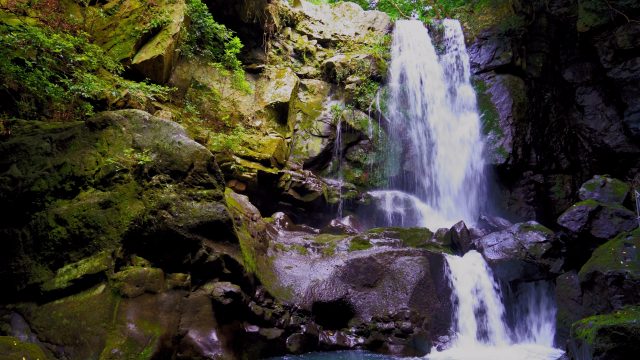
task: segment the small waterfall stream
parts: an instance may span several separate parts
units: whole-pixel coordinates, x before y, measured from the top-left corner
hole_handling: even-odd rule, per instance
[[[425,358],[432,360],[494,360],[498,359],[521,360],[555,360],[561,357],[564,351],[553,348],[553,340],[555,333],[555,305],[551,302],[545,287],[541,284],[526,284],[517,298],[514,308],[515,323],[510,327],[506,319],[506,312],[499,286],[494,280],[491,270],[480,253],[472,250],[463,256],[447,255],[446,259],[448,276],[452,290],[452,301],[454,305],[453,337],[446,350],[433,352]]]

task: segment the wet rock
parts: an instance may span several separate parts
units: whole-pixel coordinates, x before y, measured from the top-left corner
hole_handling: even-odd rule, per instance
[[[286,338],[286,347],[288,351],[293,354],[300,354],[316,348],[318,343],[318,336],[310,336],[305,333],[295,333]]]
[[[178,359],[208,359],[229,356],[228,352],[224,347],[224,339],[215,318],[211,302],[209,296],[202,291],[198,291],[190,294],[184,301],[181,306],[182,312],[179,325],[178,332],[185,335],[181,339],[177,347]]]
[[[602,203],[609,203],[622,204],[627,197],[630,189],[629,185],[619,180],[604,176],[596,175],[590,180],[584,183],[580,188],[578,193],[580,200],[586,200],[590,199],[598,201]]]
[[[555,299],[557,307],[556,324],[556,338],[558,343],[563,343],[569,339],[569,334],[572,324],[585,317],[594,314],[584,307],[583,308],[582,292],[580,280],[576,271],[572,271],[563,274],[556,278],[555,295]]]
[[[363,343],[364,343],[364,339],[339,331],[326,330],[320,332],[319,337],[319,343],[322,348],[334,350],[339,349],[351,349]]]
[[[529,280],[537,280],[550,277],[552,272],[559,270],[555,259],[550,255],[556,241],[554,232],[534,221],[523,223],[518,223],[507,229],[487,235],[473,241],[476,247],[485,257],[493,269],[496,276],[502,280],[509,281],[528,279]]]
[[[640,302],[640,230],[629,233],[623,233],[597,248],[591,257],[582,267],[578,273],[583,291],[583,304],[592,314],[608,312],[628,304],[635,304]]]
[[[451,227],[448,232],[445,236],[445,242],[449,244],[455,253],[463,254],[470,250],[476,248],[472,241],[472,236],[466,225],[462,220]]]
[[[509,221],[503,218],[496,216],[481,215],[478,222],[478,227],[482,230],[492,232],[501,231],[510,228],[513,224]]]
[[[634,213],[620,205],[600,203],[599,201],[589,199],[575,204],[561,215],[558,219],[558,224],[571,231],[578,234],[585,234],[601,240],[609,239],[624,231],[629,231],[635,228],[637,224]]]
[[[103,251],[90,257],[71,264],[66,265],[56,271],[55,277],[43,284],[41,288],[45,292],[57,291],[80,284],[91,284],[101,280],[105,280],[107,273],[113,270],[114,260],[111,251]]]
[[[48,359],[43,350],[38,345],[26,342],[23,342],[19,339],[15,337],[5,336],[0,336],[0,352],[5,360],[14,359],[37,360],[35,359],[44,360]]]
[[[162,270],[157,268],[137,267],[130,267],[113,274],[112,279],[114,289],[120,293],[124,297],[133,298],[141,295],[147,292],[154,293],[159,293],[165,289],[164,274]]]
[[[587,358],[596,360],[613,359],[622,359],[640,351],[640,308],[636,307],[627,307],[612,313],[593,316],[581,320],[577,322],[572,326],[571,333],[572,338],[568,345],[568,349],[569,355],[573,358]]]
[[[350,235],[354,235],[358,233],[358,230],[347,224],[338,219],[333,219],[329,224],[320,230],[320,233],[340,235],[341,234]]]

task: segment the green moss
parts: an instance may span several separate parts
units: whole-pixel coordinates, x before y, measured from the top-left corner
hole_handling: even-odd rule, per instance
[[[622,233],[615,238],[598,247],[593,253],[590,259],[584,264],[579,273],[582,282],[591,274],[595,272],[605,273],[612,271],[620,271],[629,273],[629,275],[636,278],[640,278],[640,229],[629,233]]]
[[[349,252],[356,251],[366,250],[372,248],[373,245],[370,242],[370,241],[362,237],[358,236],[357,236],[352,239],[351,240],[348,250]]]
[[[309,255],[309,253],[308,249],[304,246],[300,244],[295,244],[291,246],[291,249],[301,255],[305,256]]]
[[[520,231],[527,232],[537,232],[542,233],[546,235],[553,235],[553,231],[542,225],[538,223],[532,222],[525,222],[527,223],[522,223],[519,228]]]
[[[0,336],[0,358],[8,360],[46,360],[47,358],[44,352],[38,345],[30,343],[22,342],[18,338],[6,336]]]
[[[584,200],[574,204],[572,207],[585,206],[592,207],[596,207],[601,205],[601,203],[596,200],[592,199],[587,199],[585,200]]]
[[[104,348],[100,355],[100,360],[114,360],[118,359],[147,360],[151,359],[159,345],[160,338],[164,331],[162,326],[157,323],[145,320],[138,319],[132,322],[127,321],[126,328],[120,328],[116,327],[109,335]],[[129,327],[135,328],[135,336],[129,333]]]
[[[114,264],[111,251],[103,251],[90,257],[65,266],[59,269],[56,273],[55,277],[49,281],[42,285],[42,289],[45,291],[49,291],[61,289],[68,287],[75,281],[87,276],[96,274],[110,270]]]
[[[599,315],[592,316],[581,320],[573,324],[571,330],[572,336],[581,340],[590,345],[594,345],[599,340],[598,337],[601,336],[601,332],[607,328],[618,327],[622,327],[626,328],[635,334],[634,339],[640,338],[640,306],[630,306],[609,314]]]
[[[315,242],[319,244],[327,244],[336,243],[348,237],[348,235],[344,235],[324,234],[318,234],[320,235],[313,236],[311,239]]]
[[[38,306],[29,304],[21,305],[20,309],[41,341],[58,345],[74,347],[76,357],[86,359],[97,358],[103,348],[116,303],[116,297],[104,283],[81,293]]]

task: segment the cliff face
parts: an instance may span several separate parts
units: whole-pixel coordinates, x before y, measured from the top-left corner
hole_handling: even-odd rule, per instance
[[[492,101],[483,107],[491,137],[497,174],[505,198],[504,206],[523,218],[535,218],[550,224],[569,203],[579,184],[596,173],[606,173],[630,180],[637,176],[639,164],[640,88],[639,56],[640,44],[637,36],[640,26],[636,20],[640,11],[640,6],[634,1],[516,1],[512,3],[512,11],[501,25],[480,31],[470,48],[473,68],[481,91]],[[499,131],[493,131],[497,122]]]

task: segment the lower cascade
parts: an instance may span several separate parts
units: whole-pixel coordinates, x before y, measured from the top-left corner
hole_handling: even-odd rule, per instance
[[[432,360],[508,359],[513,360],[554,360],[560,358],[564,352],[552,346],[555,333],[555,305],[550,300],[545,286],[538,284],[525,285],[516,299],[513,312],[514,320],[510,327],[507,321],[507,315],[498,283],[494,280],[491,270],[481,254],[473,249],[463,256],[447,255],[446,260],[447,275],[452,289],[452,301],[454,306],[453,333],[447,349],[440,351],[434,351],[425,358]]]

